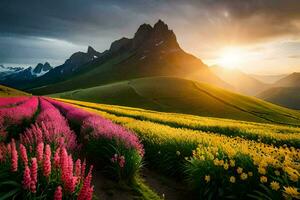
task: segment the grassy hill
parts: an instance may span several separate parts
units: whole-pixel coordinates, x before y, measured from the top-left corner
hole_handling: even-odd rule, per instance
[[[294,109],[296,109],[300,110],[300,92],[299,94],[300,88],[298,87],[273,87],[275,88],[271,88],[259,94],[258,97],[267,101],[283,106]]]
[[[81,89],[63,93],[57,93],[50,96],[55,97],[93,102],[99,103],[120,105],[134,107],[142,108],[160,111],[182,113],[204,116],[225,118],[259,122],[271,122],[287,124],[300,125],[300,113],[296,111],[275,105],[261,100],[254,97],[250,97],[241,95],[203,83],[172,77],[153,77],[149,78],[136,79],[85,89]]]
[[[30,95],[30,94],[23,92],[22,91],[11,88],[1,85],[0,86],[0,97],[16,96],[25,96]]]

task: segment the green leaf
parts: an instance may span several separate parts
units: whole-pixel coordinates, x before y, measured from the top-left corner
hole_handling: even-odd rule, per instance
[[[15,189],[3,194],[4,195],[0,195],[0,200],[12,199],[12,196],[16,195],[16,194],[20,191],[18,187],[17,189]]]

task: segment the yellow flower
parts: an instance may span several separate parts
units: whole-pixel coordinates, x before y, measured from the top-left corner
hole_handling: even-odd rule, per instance
[[[243,172],[243,168],[239,167],[237,169],[237,173],[240,174]]]
[[[224,164],[224,160],[220,160],[219,163],[220,167],[221,166]]]
[[[249,176],[245,173],[242,173],[240,176],[241,180],[246,180],[248,177]]]
[[[265,176],[261,176],[260,179],[261,184],[262,183],[266,183],[267,181],[267,177]]]
[[[231,176],[229,181],[232,183],[235,183],[236,182],[236,178],[233,176]]]
[[[300,194],[297,190],[297,188],[288,186],[289,187],[284,187],[284,196],[287,198],[291,197],[296,198],[300,198]]]
[[[277,170],[274,171],[274,172],[276,176],[280,176],[280,172]]]
[[[270,183],[270,187],[274,190],[276,191],[280,189],[280,186],[278,182],[274,181],[273,181]]]
[[[259,173],[263,175],[267,174],[266,173],[266,169],[262,167],[259,167],[258,170]]]
[[[223,166],[225,170],[228,170],[229,166],[226,162]]]
[[[207,183],[210,182],[211,178],[210,175],[206,175],[205,178],[205,180]]]
[[[233,167],[235,166],[235,160],[230,160],[230,166]]]
[[[179,156],[180,156],[181,152],[180,154],[180,151],[176,151],[176,155]]]
[[[251,177],[253,176],[253,172],[248,172],[248,176]]]
[[[218,166],[219,164],[219,160],[217,158],[213,161],[215,166]]]

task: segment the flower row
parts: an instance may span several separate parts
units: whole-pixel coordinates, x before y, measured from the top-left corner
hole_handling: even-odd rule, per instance
[[[31,127],[27,129],[24,133],[20,135],[20,142],[26,146],[35,146],[41,142],[45,142],[49,144],[53,147],[65,147],[69,150],[73,150],[79,147],[76,142],[76,135],[70,128],[67,121],[61,114],[58,109],[57,109],[50,103],[44,99],[40,99],[40,112],[36,119],[35,123],[31,125]]]

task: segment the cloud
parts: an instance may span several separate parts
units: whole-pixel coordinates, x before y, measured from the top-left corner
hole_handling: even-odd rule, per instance
[[[104,50],[108,48],[111,42],[123,36],[132,37],[138,26],[144,22],[152,24],[160,18],[167,22],[177,35],[179,41],[185,49],[200,55],[204,55],[223,45],[234,44],[253,44],[282,37],[299,38],[300,30],[300,1],[296,0],[192,0],[126,0],[53,0],[49,1],[33,0],[1,0],[0,7],[0,41],[2,45],[0,51],[0,63],[8,60],[6,50],[15,51],[15,56],[11,52],[9,62],[16,56],[17,61],[22,63],[21,52],[30,51],[30,57],[37,52],[34,48],[41,50],[51,46],[51,41],[40,42],[40,38],[49,38],[67,42],[74,46],[67,46],[68,50],[57,49],[55,53],[45,50],[38,54],[41,58],[48,58],[53,55],[56,60],[68,57],[67,53],[79,47],[91,45],[100,50]],[[7,37],[14,38],[8,41],[4,42]]]

